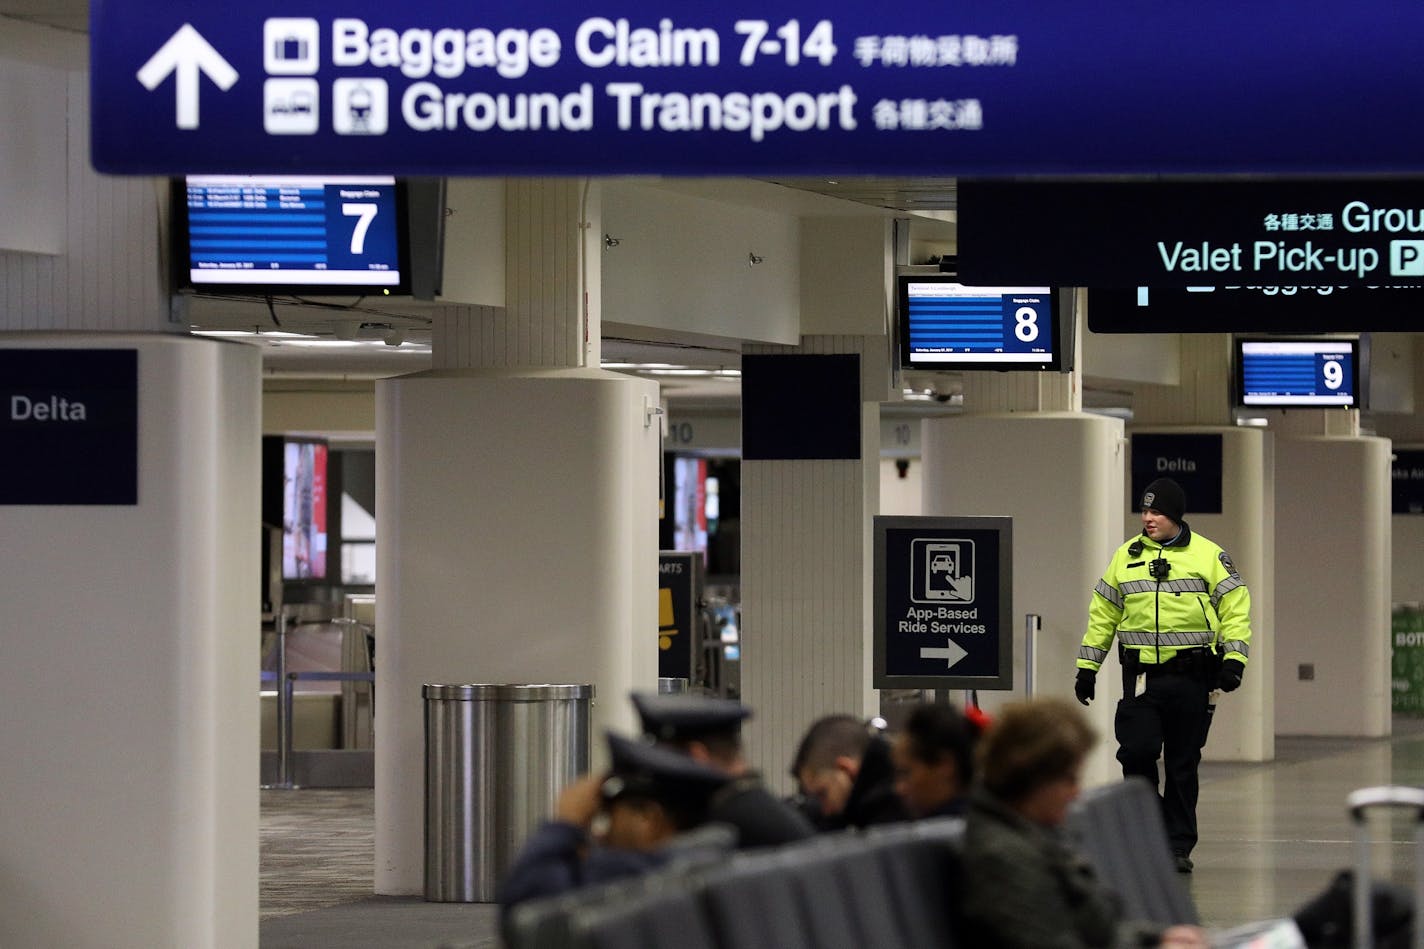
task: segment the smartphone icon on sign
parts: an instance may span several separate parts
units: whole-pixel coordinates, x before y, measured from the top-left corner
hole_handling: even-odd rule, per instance
[[[972,542],[958,541],[954,542],[933,542],[923,545],[924,567],[924,596],[926,600],[968,603],[974,600]]]
[[[955,598],[951,581],[958,575],[959,569],[958,559],[960,551],[958,545],[938,543],[932,543],[925,546],[926,575],[925,580],[925,594],[928,599],[947,600]]]

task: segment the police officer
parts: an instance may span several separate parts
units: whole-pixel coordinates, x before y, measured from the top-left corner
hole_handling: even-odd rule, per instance
[[[561,792],[554,815],[531,834],[509,871],[499,895],[506,932],[512,908],[530,899],[551,896],[585,886],[650,872],[678,858],[710,859],[730,851],[734,836],[730,829],[708,824],[710,799],[730,781],[726,774],[672,750],[609,733],[608,737],[611,765],[610,774],[584,776]],[[592,827],[601,814],[606,825],[598,840],[593,840]]]
[[[1076,698],[1086,706],[1095,696],[1096,676],[1116,636],[1123,677],[1123,695],[1116,712],[1117,757],[1126,776],[1140,775],[1158,787],[1158,756],[1165,760],[1165,780],[1161,786],[1164,818],[1179,872],[1192,871],[1190,854],[1197,841],[1198,768],[1209,728],[1214,689],[1231,692],[1240,686],[1249,651],[1250,594],[1228,555],[1216,544],[1192,530],[1184,519],[1187,499],[1174,479],[1160,478],[1148,485],[1141,499],[1142,534],[1119,547],[1092,594],[1088,626],[1077,657]]]
[[[708,819],[736,827],[740,849],[780,845],[814,835],[814,828],[798,810],[773,796],[746,763],[741,738],[741,723],[753,713],[737,701],[686,694],[663,695],[636,691],[631,697],[647,736],[660,744],[675,748],[698,762],[719,770],[732,779],[712,797]]]

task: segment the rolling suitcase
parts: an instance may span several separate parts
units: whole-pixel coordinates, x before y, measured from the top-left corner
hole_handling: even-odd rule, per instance
[[[1369,811],[1380,808],[1400,808],[1413,810],[1415,819],[1415,868],[1413,892],[1413,903],[1416,913],[1424,904],[1424,845],[1424,788],[1397,786],[1381,786],[1360,789],[1347,796],[1347,807],[1355,829],[1355,866],[1352,889],[1354,931],[1353,942],[1354,949],[1369,949],[1373,944],[1373,902],[1371,894],[1370,859],[1371,843],[1367,820]],[[1424,927],[1416,917],[1413,927],[1413,949],[1424,949]]]

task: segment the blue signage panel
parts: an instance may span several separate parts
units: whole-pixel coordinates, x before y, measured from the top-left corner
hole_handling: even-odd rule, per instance
[[[1198,293],[1295,287],[1424,285],[1424,188],[1417,180],[1362,180],[1284,179],[1215,181],[1043,182],[960,181],[958,193],[958,276],[969,283],[1040,283],[1093,287],[1185,288]],[[1066,242],[1048,222],[1073,220],[1073,240]],[[1150,291],[1143,289],[1144,305],[1150,305]]]
[[[0,505],[136,505],[138,500],[137,351],[121,349],[0,349],[0,472]]]
[[[1223,440],[1221,434],[1186,434],[1136,433],[1131,436],[1131,511],[1141,512],[1141,499],[1148,484],[1160,477],[1169,477],[1182,486],[1186,499],[1188,521],[1195,514],[1222,514],[1223,498]]]
[[[1059,6],[1028,0],[963,5],[767,2],[623,4],[591,9],[585,3],[494,0],[488,3],[258,0],[238,6],[183,1],[91,0],[92,149],[96,168],[117,173],[316,171],[449,174],[701,173],[749,175],[835,173],[1019,174],[1024,173],[1411,171],[1424,166],[1424,134],[1414,122],[1424,6],[1403,2],[1296,0],[1284,29],[1281,7],[1214,0],[1185,6],[1090,2]]]
[[[1424,450],[1414,449],[1395,449],[1392,465],[1392,514],[1424,514]]]
[[[1011,518],[998,517],[883,517],[875,517],[875,629],[874,688],[966,688],[1007,690],[1012,688],[1012,642],[1010,618],[1012,595]]]

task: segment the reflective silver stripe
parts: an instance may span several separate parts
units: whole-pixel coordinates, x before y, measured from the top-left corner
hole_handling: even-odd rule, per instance
[[[1170,580],[1163,583],[1162,588],[1163,592],[1184,593],[1208,593],[1206,581],[1200,578],[1184,578],[1186,579]]]
[[[1100,663],[1104,662],[1108,654],[1107,650],[1099,649],[1090,646],[1082,645],[1078,652],[1077,658]]]
[[[1111,603],[1119,609],[1123,607],[1123,597],[1118,590],[1113,587],[1104,580],[1100,580],[1095,587],[1095,592]]]
[[[1222,644],[1222,650],[1223,654],[1230,653],[1237,653],[1245,657],[1249,658],[1249,647],[1247,643],[1243,641],[1227,641]]]
[[[1157,592],[1172,593],[1208,593],[1208,588],[1205,581],[1199,578],[1187,578],[1183,579],[1163,581],[1160,586],[1156,580],[1130,581],[1122,584],[1121,591],[1124,596],[1139,593],[1153,593]]]
[[[1228,593],[1236,588],[1244,586],[1244,581],[1236,577],[1228,577],[1219,583],[1212,594],[1211,601],[1214,609],[1223,597]]]
[[[1212,642],[1214,634],[1210,632],[1166,632],[1162,633],[1129,631],[1118,631],[1118,638],[1123,644],[1150,646],[1158,645],[1169,646],[1205,646]]]

